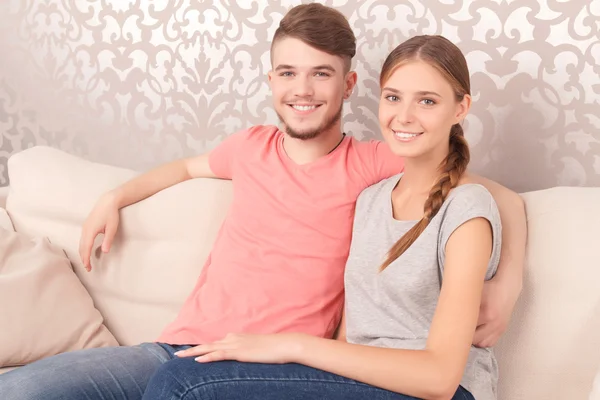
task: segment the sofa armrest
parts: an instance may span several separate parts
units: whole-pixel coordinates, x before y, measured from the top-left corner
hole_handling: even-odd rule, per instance
[[[3,186],[5,187],[0,187],[0,207],[2,208],[6,208],[6,202],[8,195],[9,191],[9,187],[7,186]]]

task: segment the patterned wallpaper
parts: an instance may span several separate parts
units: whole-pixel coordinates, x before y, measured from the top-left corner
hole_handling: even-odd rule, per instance
[[[8,184],[5,167],[9,155],[35,144],[47,144],[96,161],[142,170],[173,159],[211,149],[230,133],[253,124],[276,123],[266,78],[269,67],[269,41],[284,12],[301,1],[93,0],[3,0],[0,6],[0,185]],[[465,128],[473,153],[472,169],[520,191],[539,189],[557,185],[600,186],[600,0],[478,0],[468,1],[428,0],[329,0],[322,3],[338,8],[349,18],[359,41],[354,66],[359,75],[359,85],[345,108],[344,129],[360,139],[379,138],[377,121],[378,75],[383,59],[392,48],[412,35],[424,33],[444,35],[459,45],[466,55],[471,70],[474,104]]]

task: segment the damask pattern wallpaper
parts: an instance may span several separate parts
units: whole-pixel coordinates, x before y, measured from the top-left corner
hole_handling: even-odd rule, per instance
[[[229,134],[254,124],[277,123],[267,84],[270,38],[288,8],[306,1],[88,0],[4,0],[0,6],[0,185],[8,184],[5,166],[9,155],[36,144],[50,145],[95,161],[141,170],[178,158],[210,150]],[[358,39],[358,50],[353,65],[359,76],[359,86],[345,106],[344,130],[361,139],[379,138],[377,115],[379,69],[387,53],[402,41],[415,34],[441,34],[453,41],[464,51],[471,70],[474,105],[465,126],[473,154],[472,169],[521,192],[559,185],[600,186],[600,0],[465,0],[330,0],[321,2],[339,9],[348,17]]]

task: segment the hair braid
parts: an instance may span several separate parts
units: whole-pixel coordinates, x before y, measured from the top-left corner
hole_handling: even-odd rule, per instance
[[[404,253],[416,240],[425,229],[438,212],[446,199],[450,191],[457,186],[461,177],[465,171],[470,160],[470,154],[467,142],[464,137],[464,133],[462,128],[459,124],[452,125],[449,141],[449,152],[447,156],[440,166],[442,173],[430,191],[429,195],[424,205],[424,217],[404,235],[398,240],[390,250],[387,258],[380,268],[383,270]]]

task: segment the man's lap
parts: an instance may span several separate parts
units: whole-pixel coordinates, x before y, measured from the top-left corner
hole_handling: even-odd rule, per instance
[[[3,400],[71,399],[92,398],[101,399],[124,395],[129,399],[141,398],[148,380],[161,365],[173,357],[171,347],[152,343],[145,343],[140,345],[89,349],[64,353],[44,359],[0,375],[0,392]]]

